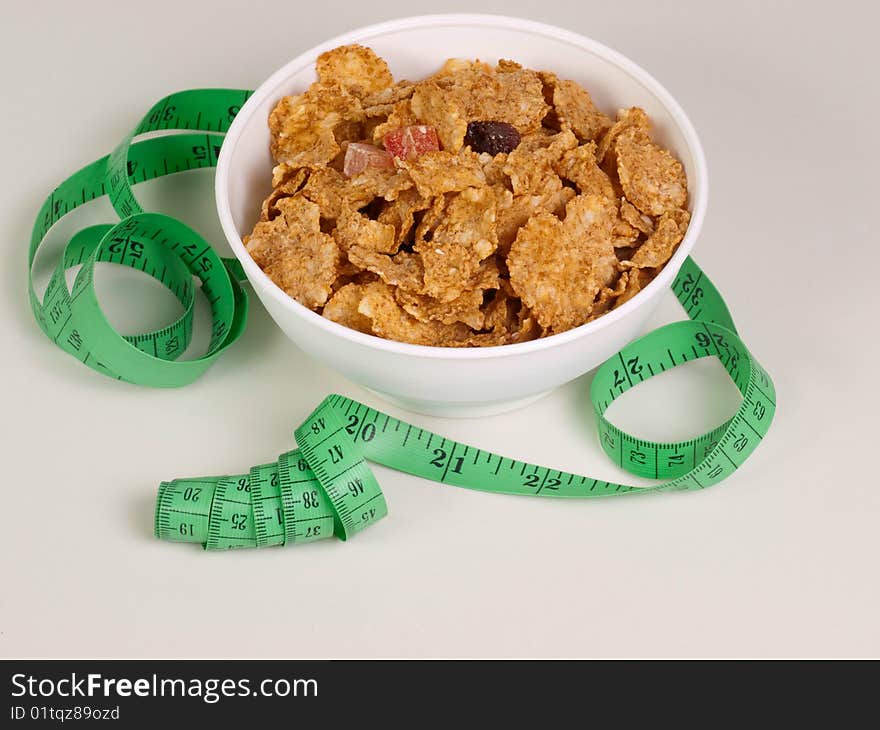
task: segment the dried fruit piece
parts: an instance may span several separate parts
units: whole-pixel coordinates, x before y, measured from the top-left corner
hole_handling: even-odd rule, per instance
[[[412,159],[428,152],[439,150],[439,141],[435,128],[428,125],[410,125],[395,129],[385,135],[383,141],[385,149],[394,157],[404,160]]]
[[[346,176],[350,178],[359,174],[369,167],[390,168],[394,166],[392,157],[388,152],[370,144],[352,142],[348,144],[345,153],[343,171]]]
[[[563,222],[548,213],[539,213],[521,228],[508,256],[511,283],[515,291],[532,310],[541,325],[555,332],[563,331],[584,323],[589,316],[596,296],[613,279],[617,261],[611,241],[611,228],[615,213],[613,204],[604,196],[587,195],[574,198],[566,207],[566,216]]]
[[[246,247],[253,259],[274,282],[288,294],[307,307],[313,308],[323,305],[329,297],[340,259],[339,250],[333,238],[320,230],[320,208],[300,195],[278,200],[276,205],[279,214],[274,220],[258,222],[246,242]]]
[[[393,78],[386,62],[371,49],[357,44],[352,44],[335,48],[321,54],[316,61],[316,67],[319,83],[327,85],[335,84],[360,97],[377,94],[392,86]]]
[[[509,123],[496,121],[476,121],[468,124],[464,142],[475,152],[493,155],[509,153],[520,144],[521,137],[516,127]]]

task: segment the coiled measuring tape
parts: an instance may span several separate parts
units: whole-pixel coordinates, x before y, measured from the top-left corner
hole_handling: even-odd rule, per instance
[[[244,275],[237,260],[221,259],[200,234],[168,215],[144,212],[132,192],[132,185],[169,174],[215,165],[224,133],[251,91],[209,89],[179,92],[162,99],[149,110],[135,130],[123,140],[111,154],[83,168],[59,185],[42,204],[32,232],[28,260],[28,282],[31,307],[41,328],[59,347],[94,369],[115,378],[149,386],[168,387],[184,385],[196,379],[239,337],[246,323],[247,297],[238,282]],[[178,299],[185,310],[178,320],[156,331],[124,336],[115,331],[101,310],[94,287],[95,264],[100,261],[124,265],[142,271],[164,284]],[[120,218],[120,223],[85,227],[70,238],[57,262],[41,302],[33,281],[33,263],[52,226],[79,206],[106,195]],[[212,334],[204,356],[191,360],[178,360],[191,341],[195,298],[193,276],[200,278],[202,290],[211,305]],[[80,265],[72,290],[67,288],[65,271]],[[152,133],[161,135],[135,142],[134,138]]]
[[[721,295],[692,259],[688,257],[671,287],[690,319],[663,326],[629,344],[595,371],[590,394],[603,450],[617,465],[631,473],[663,481],[651,488],[619,484],[520,461],[451,440],[339,395],[329,395],[295,432],[297,448],[241,474],[171,480],[160,485],[155,512],[155,534],[165,540],[199,543],[210,549],[297,544],[336,536],[345,540],[388,514],[384,497],[367,461],[448,485],[512,495],[582,498],[707,488],[730,476],[749,456],[767,432],[775,412],[775,389],[769,376],[743,344]],[[200,235],[170,216],[142,211],[131,190],[133,184],[179,171],[215,165],[223,133],[250,91],[198,90],[171,95],[153,106],[137,128],[111,155],[84,168],[56,188],[43,205],[34,228],[29,255],[29,291],[34,314],[45,333],[64,350],[100,372],[122,380],[153,386],[177,386],[194,380],[243,332],[248,301],[238,282],[242,275],[237,263],[220,258]],[[704,356],[718,358],[744,398],[734,416],[698,438],[668,443],[641,440],[616,427],[603,416],[611,402],[645,379]],[[169,326],[153,332],[124,337],[113,330],[102,313],[93,288],[94,265],[101,260],[128,265],[150,274],[172,290],[184,306],[184,314]],[[50,228],[68,212],[101,195],[108,195],[121,220],[116,224],[87,227],[70,238],[41,301],[36,294],[30,268]],[[178,361],[192,336],[193,276],[198,277],[212,308],[212,337],[206,354],[197,360]],[[66,285],[65,270],[82,265],[71,291]],[[135,136],[163,130],[174,133],[134,143]]]

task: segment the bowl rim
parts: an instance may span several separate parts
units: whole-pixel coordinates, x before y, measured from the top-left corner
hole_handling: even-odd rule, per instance
[[[613,325],[652,299],[659,289],[669,285],[692,250],[703,224],[708,200],[708,171],[704,152],[696,131],[683,109],[668,90],[648,72],[624,55],[586,36],[552,25],[518,17],[490,14],[451,13],[409,16],[360,27],[329,39],[301,53],[270,75],[251,95],[237,114],[225,136],[218,159],[215,177],[215,202],[222,229],[232,249],[255,289],[254,276],[261,285],[262,293],[271,297],[282,306],[329,334],[378,351],[436,359],[472,360],[523,355],[564,345]],[[230,163],[242,133],[256,108],[285,83],[294,70],[299,71],[305,63],[313,64],[319,53],[348,43],[367,42],[379,35],[419,28],[451,25],[519,30],[559,40],[593,54],[617,67],[650,91],[667,110],[684,139],[694,163],[694,181],[689,183],[692,211],[687,232],[671,259],[651,282],[627,302],[592,321],[561,333],[525,342],[485,347],[445,347],[410,344],[365,334],[328,319],[301,304],[275,284],[256,264],[247,252],[232,218],[228,195]]]

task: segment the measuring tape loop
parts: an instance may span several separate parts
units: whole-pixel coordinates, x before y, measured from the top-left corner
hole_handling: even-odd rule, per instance
[[[386,501],[367,461],[445,484],[503,494],[581,498],[705,488],[726,478],[742,465],[765,435],[776,411],[773,382],[741,341],[722,296],[691,258],[687,258],[671,287],[690,318],[662,327],[630,343],[596,370],[590,392],[602,449],[627,472],[661,481],[651,488],[620,484],[531,464],[451,440],[339,395],[328,396],[295,432],[297,448],[241,474],[172,480],[159,485],[154,530],[159,538],[200,544],[209,549],[297,544],[336,536],[344,540],[387,515]],[[169,174],[216,165],[224,133],[251,91],[209,89],[178,92],[158,101],[111,154],[84,167],[59,185],[43,202],[32,232],[28,260],[29,300],[40,328],[62,349],[99,372],[127,382],[163,387],[179,386],[194,381],[240,336],[246,324],[247,298],[239,283],[244,277],[239,261],[221,258],[198,233],[171,216],[143,211],[134,194],[132,185]],[[604,417],[611,403],[634,386],[665,371],[703,357],[718,357],[744,400],[732,418],[696,438],[670,443],[647,441],[624,432]],[[95,264],[104,262],[126,265],[156,278],[176,296],[184,311],[176,321],[154,331],[131,335],[116,333],[102,311],[94,287]],[[53,226],[80,205],[107,195],[120,221],[83,228],[66,241],[42,298],[37,295],[33,276],[34,260]],[[212,332],[206,353],[192,361],[179,359],[192,340],[196,277],[211,306]],[[66,271],[80,266],[71,290],[66,284]]]
[[[303,458],[312,470],[323,492],[327,495],[333,508],[335,520],[335,534],[343,540],[363,529],[387,514],[387,506],[382,492],[365,459],[369,451],[363,447],[364,438],[357,430],[352,431],[343,419],[343,412],[338,406],[340,396],[330,396],[294,433]],[[357,436],[361,435],[361,444],[357,443]]]
[[[144,211],[134,196],[132,185],[169,174],[215,166],[223,135],[250,91],[207,89],[178,92],[159,101],[111,154],[83,168],[62,183],[44,200],[33,229],[28,256],[29,297],[36,320],[46,335],[62,349],[99,372],[120,380],[157,387],[172,387],[186,384],[198,378],[244,331],[247,313],[247,297],[239,282],[244,276],[238,260],[222,259],[199,234],[173,217]],[[98,262],[116,263],[139,270],[162,282],[177,298],[185,311],[176,321],[156,331],[122,336],[110,325],[100,306],[94,286],[95,267]],[[57,262],[42,298],[37,295],[33,275],[34,261],[52,226],[79,206],[106,195],[121,220],[114,224],[87,227],[71,236]],[[206,352],[199,359],[179,360],[193,338],[194,276],[211,306],[211,338]],[[67,270],[80,266],[72,290],[66,284]],[[135,142],[136,137],[149,134],[157,136]]]

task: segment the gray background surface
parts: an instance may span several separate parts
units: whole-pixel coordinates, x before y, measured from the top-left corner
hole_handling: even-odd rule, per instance
[[[880,654],[878,564],[880,500],[876,477],[877,251],[878,144],[877,13],[868,2],[466,2],[166,2],[7,2],[0,30],[0,72],[3,90],[0,153],[4,447],[0,565],[0,656],[859,656]],[[238,471],[290,448],[292,430],[327,392],[341,392],[407,417],[303,356],[275,327],[256,302],[244,340],[195,385],[176,391],[146,390],[103,379],[50,346],[31,319],[25,291],[25,255],[32,218],[51,187],[81,165],[110,151],[155,99],[178,88],[225,85],[252,88],[288,59],[321,40],[360,25],[401,15],[456,10],[517,14],[569,27],[618,49],[649,70],[678,98],[701,134],[710,165],[711,207],[694,255],[724,293],[745,340],[776,380],[781,408],[768,438],[734,478],[706,492],[580,503],[501,497],[448,488],[378,468],[392,516],[349,543],[329,542],[306,547],[218,554],[157,541],[151,537],[154,488],[165,477]],[[411,420],[485,448],[603,478],[620,476],[597,447],[587,395],[589,375],[518,413],[474,421]],[[652,381],[616,407],[616,422],[649,437],[681,437],[713,424],[736,403],[718,368],[708,364]],[[198,173],[144,190],[142,198],[216,235],[209,175]],[[152,294],[152,288],[123,278],[98,282],[121,325],[155,324],[172,309],[163,295],[154,310],[126,311],[123,294]],[[681,317],[671,295],[656,319],[657,324]]]

